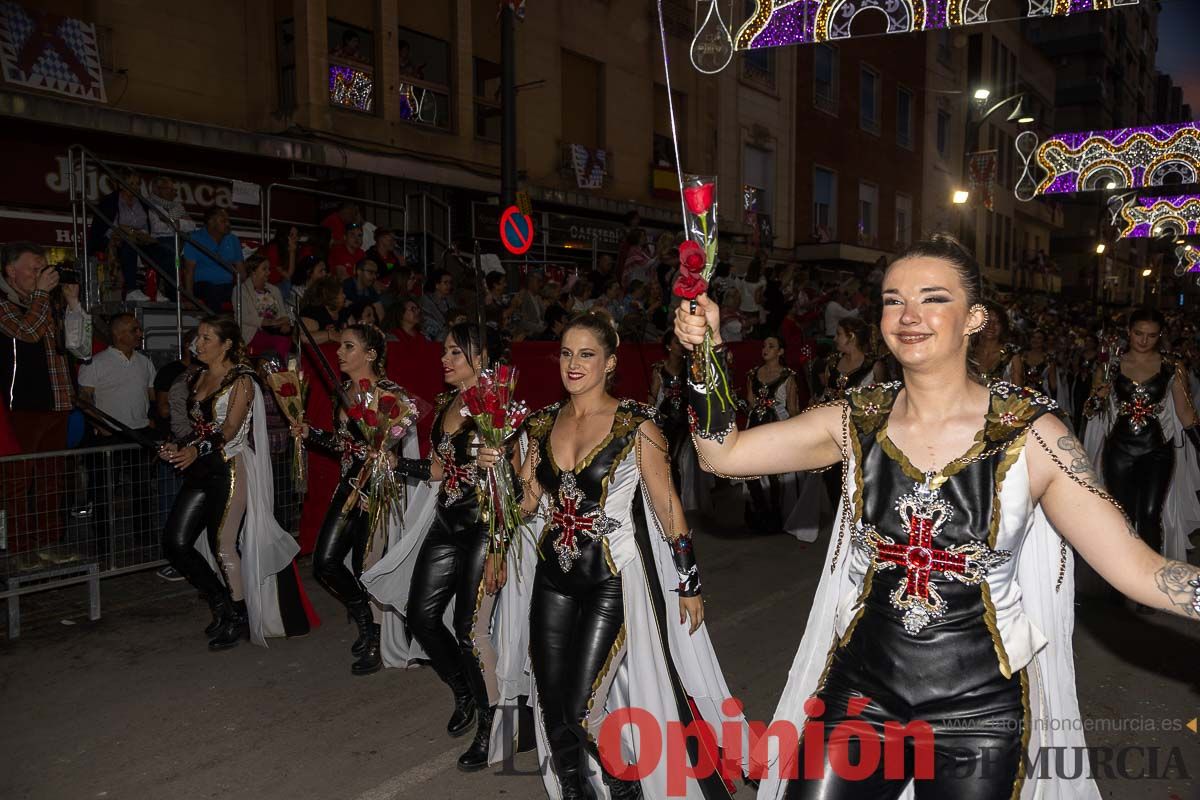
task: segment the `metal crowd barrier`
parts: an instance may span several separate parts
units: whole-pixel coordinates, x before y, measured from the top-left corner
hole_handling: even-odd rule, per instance
[[[84,583],[88,584],[91,620],[100,618],[100,579],[166,565],[161,548],[161,533],[183,478],[179,473],[148,451],[130,443],[0,458],[0,600],[7,601],[8,639],[20,634],[20,598],[27,594]],[[286,429],[271,425],[269,432],[274,478],[276,519],[291,534],[298,535],[303,491],[294,485],[292,469],[293,442]]]

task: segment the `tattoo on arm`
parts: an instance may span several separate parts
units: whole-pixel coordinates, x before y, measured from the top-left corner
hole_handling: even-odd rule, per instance
[[[1165,610],[1192,619],[1200,620],[1200,568],[1176,561],[1167,561],[1155,574],[1156,585],[1167,599]]]
[[[1071,474],[1080,475],[1092,485],[1101,486],[1102,482],[1096,473],[1082,444],[1070,433],[1058,439],[1057,445],[1071,460],[1066,470]]]

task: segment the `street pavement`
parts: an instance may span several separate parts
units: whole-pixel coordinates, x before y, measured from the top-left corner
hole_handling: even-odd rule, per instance
[[[208,653],[202,630],[209,620],[206,606],[185,583],[169,584],[144,573],[105,581],[103,620],[88,622],[82,587],[24,597],[22,638],[0,642],[0,798],[107,798],[350,800],[544,798],[534,754],[519,755],[511,766],[472,774],[458,772],[455,761],[470,739],[449,740],[444,731],[451,695],[428,667],[353,678],[349,670],[353,629],[338,605],[308,577],[304,582],[324,624],[304,639],[272,642],[269,650],[245,645],[224,653]],[[1200,711],[1200,629],[1179,618],[1137,615],[1082,577],[1075,644],[1080,699],[1091,747],[1110,747],[1113,778],[1099,780],[1104,798],[1182,800],[1200,799],[1200,736],[1185,727]],[[727,489],[717,498],[724,524],[701,524],[696,546],[703,573],[709,629],[730,686],[751,719],[769,721],[806,621],[828,537],[811,546],[785,536],[755,536],[741,528],[739,495]],[[1147,770],[1167,778],[1120,779]],[[738,799],[754,797],[751,788],[740,787]]]

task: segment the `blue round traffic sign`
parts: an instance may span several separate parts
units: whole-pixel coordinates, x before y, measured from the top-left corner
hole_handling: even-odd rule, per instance
[[[533,243],[534,229],[532,218],[524,213],[516,206],[510,206],[501,215],[499,226],[500,239],[505,248],[513,255],[522,255],[530,249]]]

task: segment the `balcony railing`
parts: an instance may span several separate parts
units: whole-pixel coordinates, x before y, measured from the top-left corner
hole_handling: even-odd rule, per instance
[[[371,65],[331,57],[329,64],[329,98],[331,106],[371,114],[374,107],[374,84],[373,69]]]

